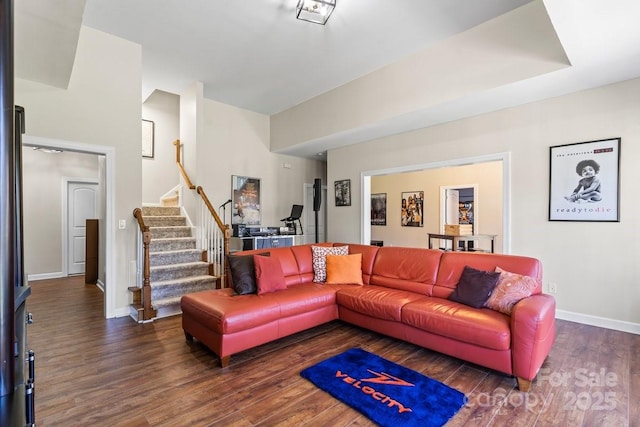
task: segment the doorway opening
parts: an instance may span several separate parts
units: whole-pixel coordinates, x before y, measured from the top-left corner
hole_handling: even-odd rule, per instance
[[[472,234],[477,234],[479,224],[477,212],[478,200],[478,184],[463,185],[440,186],[440,232],[444,234],[445,230],[445,224],[470,225]],[[467,243],[469,249],[473,249],[474,243],[472,240]],[[464,247],[464,242],[460,242],[460,247]]]
[[[116,290],[115,285],[117,273],[116,274],[115,233],[109,231],[116,230],[115,223],[115,151],[113,147],[66,141],[27,135],[23,136],[23,147],[41,147],[79,153],[92,154],[104,156],[100,180],[104,185],[102,192],[102,198],[104,202],[104,244],[100,244],[104,251],[104,280],[102,284],[104,299],[103,309],[105,318],[112,318],[129,313],[116,313]],[[65,250],[61,246],[60,250]]]
[[[494,162],[500,162],[500,178],[502,186],[501,207],[495,206],[501,213],[501,252],[508,254],[511,250],[510,227],[510,215],[511,207],[510,198],[511,190],[510,167],[510,152],[492,154],[468,158],[454,159],[445,161],[398,167],[378,170],[364,171],[361,174],[362,195],[361,228],[362,244],[368,244],[371,240],[371,178],[377,176],[400,174],[411,172],[416,172],[433,169],[440,169]],[[478,221],[476,204],[476,225],[477,229]],[[461,188],[466,186],[455,185]],[[477,199],[477,190],[475,195]]]

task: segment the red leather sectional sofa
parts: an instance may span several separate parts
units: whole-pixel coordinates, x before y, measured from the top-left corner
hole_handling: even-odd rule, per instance
[[[237,295],[229,288],[186,294],[181,301],[183,329],[188,340],[196,338],[219,356],[223,367],[227,366],[231,355],[285,336],[337,319],[511,375],[516,376],[520,391],[527,391],[550,350],[555,338],[555,301],[552,296],[541,293],[542,266],[537,259],[519,256],[465,252],[448,252],[418,248],[386,247],[349,244],[349,254],[362,253],[363,286],[314,284],[311,245],[306,245],[269,249],[270,256],[279,259],[288,289],[265,294]],[[492,272],[497,266],[508,271],[540,279],[540,284],[531,296],[525,298],[515,305],[510,316],[487,308],[478,309],[447,299],[456,287],[465,266]],[[266,251],[254,249],[241,254],[253,254]]]

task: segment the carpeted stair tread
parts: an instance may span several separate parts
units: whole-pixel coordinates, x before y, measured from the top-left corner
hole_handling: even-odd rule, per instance
[[[151,289],[151,302],[154,307],[157,301],[167,298],[181,297],[184,294],[197,292],[206,290],[215,289],[216,281],[216,277],[207,275],[205,276],[194,276],[172,280],[168,280],[153,282],[150,283]]]
[[[201,261],[197,261],[195,262],[191,262],[171,264],[152,266],[150,268],[151,271],[156,271],[172,269],[189,269],[195,267],[208,267],[208,263]]]
[[[181,296],[177,297],[175,297],[159,299],[152,302],[152,304],[153,308],[157,310],[161,308],[170,306],[179,305],[181,298]]]
[[[171,250],[154,252],[150,252],[150,261],[152,266],[155,266],[167,264],[177,264],[182,263],[197,262],[202,260],[202,250],[198,249],[181,249],[177,250]]]
[[[149,227],[151,233],[152,239],[170,238],[191,237],[191,227],[187,226],[156,226],[152,227]]]
[[[209,264],[202,261],[195,262],[174,264],[156,265],[150,267],[150,281],[155,282],[165,280],[170,280],[193,276],[208,275],[209,269]]]
[[[142,206],[142,212],[143,216],[177,216],[181,215],[181,208],[176,206]]]
[[[183,249],[196,249],[196,239],[192,237],[180,237],[178,238],[168,238],[152,239],[150,245],[150,252],[156,253],[154,252],[169,251]]]
[[[144,224],[150,227],[163,226],[182,226],[186,225],[186,218],[183,216],[143,216]]]
[[[153,288],[157,288],[170,286],[175,285],[184,285],[196,283],[201,283],[208,282],[215,283],[216,278],[214,276],[206,275],[202,275],[196,276],[172,280],[164,280],[160,281],[150,282],[150,286]]]

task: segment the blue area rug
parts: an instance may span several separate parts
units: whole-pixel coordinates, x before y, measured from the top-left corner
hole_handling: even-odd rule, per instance
[[[359,411],[381,426],[406,426],[441,427],[460,410],[467,400],[464,394],[448,386],[409,369],[358,348],[354,348],[303,370],[301,375],[323,390]]]

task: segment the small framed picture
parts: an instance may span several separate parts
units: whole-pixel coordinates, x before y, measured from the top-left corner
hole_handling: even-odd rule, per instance
[[[424,219],[423,215],[424,211],[424,191],[412,191],[410,192],[402,192],[401,205],[401,226],[419,227],[423,227],[424,223]]]
[[[564,221],[619,222],[619,179],[620,150],[621,138],[608,139],[556,146],[550,147],[549,214],[549,221]]]
[[[142,157],[149,158],[154,158],[154,122],[152,121],[142,119]]]
[[[350,179],[346,179],[344,180],[339,180],[334,182],[335,188],[335,206],[351,206],[350,181]]]
[[[387,210],[386,201],[387,196],[386,193],[380,193],[376,194],[371,194],[371,225],[382,226],[386,226],[386,214]]]
[[[232,175],[232,225],[238,224],[257,225],[261,225],[261,179],[243,176]]]

